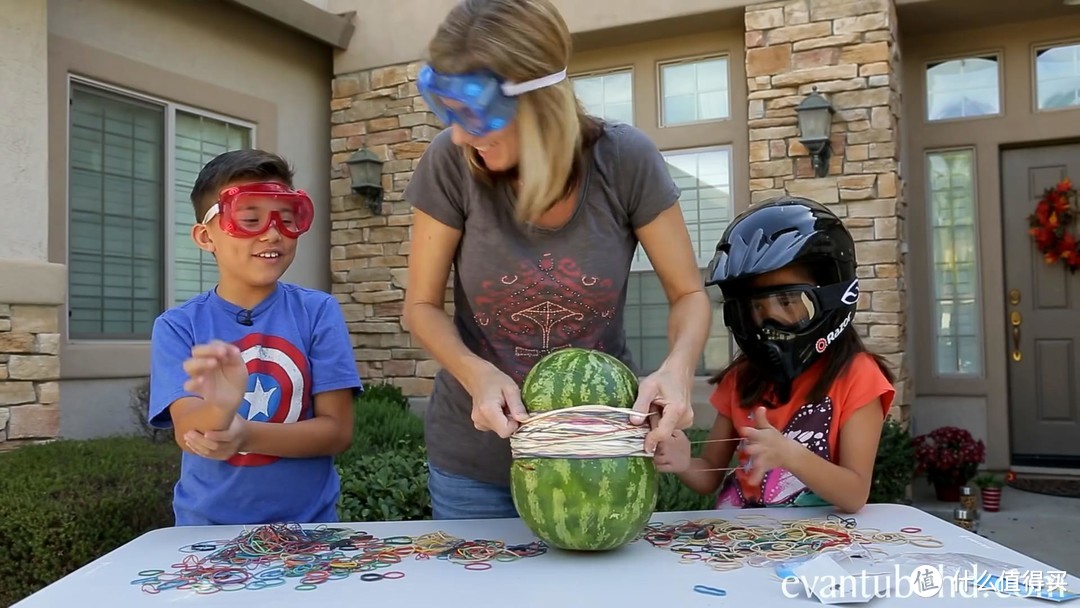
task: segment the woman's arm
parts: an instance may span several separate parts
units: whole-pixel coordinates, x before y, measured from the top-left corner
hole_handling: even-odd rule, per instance
[[[403,312],[403,325],[437,361],[444,368],[458,380],[473,395],[475,380],[493,367],[490,363],[477,356],[466,347],[445,308],[446,287],[452,263],[462,232],[444,224],[418,209],[414,209],[414,220],[408,267],[408,281]]]
[[[668,329],[669,353],[658,370],[642,382],[635,410],[646,411],[655,400],[663,408],[662,417],[646,441],[646,450],[651,451],[658,441],[671,435],[676,428],[686,428],[692,424],[691,392],[694,373],[708,336],[711,324],[711,307],[679,204],[674,204],[661,213],[653,220],[637,230],[637,236],[656,271],[669,303]]]

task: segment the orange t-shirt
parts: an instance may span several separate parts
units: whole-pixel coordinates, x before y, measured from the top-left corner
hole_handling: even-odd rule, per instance
[[[766,410],[769,423],[783,434],[793,438],[817,455],[831,462],[838,462],[840,430],[854,411],[880,397],[884,417],[888,413],[895,395],[895,389],[869,354],[860,353],[852,362],[846,371],[836,379],[824,399],[816,403],[808,403],[807,396],[820,375],[825,361],[819,360],[793,382],[790,399],[781,406]],[[801,481],[785,469],[774,469],[768,472],[761,483],[755,487],[748,482],[749,472],[745,468],[748,459],[740,448],[738,452],[740,468],[727,478],[718,496],[717,507],[809,506],[827,504],[809,490]],[[753,408],[745,409],[740,406],[735,382],[736,374],[730,372],[714,390],[709,400],[719,414],[730,419],[737,431],[743,427],[753,427]]]

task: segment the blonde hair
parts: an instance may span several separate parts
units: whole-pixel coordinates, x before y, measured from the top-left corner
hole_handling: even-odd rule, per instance
[[[568,28],[555,6],[547,0],[463,0],[448,14],[429,44],[429,61],[436,71],[451,74],[488,70],[510,82],[524,82],[559,72],[567,67],[572,51],[572,43]],[[517,173],[520,183],[515,214],[520,222],[533,222],[571,191],[577,179],[584,148],[598,135],[599,123],[585,114],[574,93],[571,83],[565,79],[558,83],[519,95],[516,117],[520,149]],[[473,175],[492,184],[497,177],[486,168],[476,151],[466,147],[465,155]]]

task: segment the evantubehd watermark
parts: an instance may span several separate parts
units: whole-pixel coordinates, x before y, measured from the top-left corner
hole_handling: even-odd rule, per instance
[[[782,579],[784,597],[794,598],[812,594],[824,599],[887,597],[940,597],[976,599],[991,596],[1049,597],[1060,598],[1068,594],[1066,571],[1032,571],[1006,570],[999,573],[980,571],[978,565],[954,575],[944,575],[942,566],[922,565],[904,574],[898,564],[891,573],[875,569],[855,574],[806,576],[790,575]]]

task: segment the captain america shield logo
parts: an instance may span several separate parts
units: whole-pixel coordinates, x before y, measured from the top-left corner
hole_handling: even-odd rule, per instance
[[[291,343],[279,337],[256,333],[246,336],[235,343],[240,350],[248,372],[248,388],[237,414],[250,421],[268,423],[293,423],[309,417],[311,408],[309,393],[311,382],[307,357]],[[261,466],[278,461],[277,456],[239,452],[226,462],[235,466]]]

